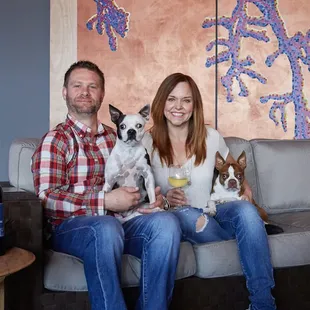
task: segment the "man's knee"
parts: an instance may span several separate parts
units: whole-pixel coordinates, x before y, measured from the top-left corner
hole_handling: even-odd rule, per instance
[[[94,219],[92,226],[91,226],[95,233],[97,238],[106,239],[111,241],[119,237],[123,239],[124,239],[124,233],[123,228],[120,222],[115,218],[111,216],[98,216],[98,217]]]
[[[155,229],[157,233],[168,236],[181,236],[181,231],[179,222],[175,215],[169,212],[158,212],[154,214],[153,213],[152,220],[153,232]]]

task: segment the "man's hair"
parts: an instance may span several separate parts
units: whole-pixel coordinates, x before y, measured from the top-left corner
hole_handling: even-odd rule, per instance
[[[159,156],[162,163],[165,162],[168,166],[173,164],[173,151],[170,139],[168,134],[167,121],[164,112],[166,101],[170,93],[171,93],[178,83],[183,82],[187,82],[192,92],[193,108],[193,112],[189,122],[188,134],[186,142],[186,149],[187,157],[189,158],[195,155],[195,164],[196,166],[204,162],[206,158],[206,130],[204,122],[203,106],[201,94],[196,83],[190,76],[179,73],[175,73],[168,76],[161,84],[156,94],[151,107],[151,113],[154,125],[151,129],[151,133],[153,138],[153,148],[158,150]]]
[[[101,82],[101,85],[100,85],[103,91],[105,90],[105,80],[103,72],[101,71],[97,65],[89,61],[85,60],[81,60],[72,64],[65,74],[63,86],[67,88],[68,86],[68,82],[71,74],[75,69],[79,69],[83,68],[96,73],[99,77]]]

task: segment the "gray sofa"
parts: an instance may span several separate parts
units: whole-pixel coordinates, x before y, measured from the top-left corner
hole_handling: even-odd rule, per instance
[[[273,267],[275,267],[276,283],[275,295],[279,309],[310,309],[310,293],[306,279],[310,272],[310,140],[270,140],[258,139],[249,141],[233,136],[225,139],[235,159],[245,149],[247,157],[246,177],[253,191],[254,197],[258,204],[267,211],[271,222],[281,226],[284,230],[283,234],[269,236]],[[187,242],[182,243],[177,272],[176,287],[171,309],[246,309],[248,305],[246,290],[235,240],[196,245],[193,246]],[[87,288],[82,261],[74,257],[49,250],[45,250],[37,255],[43,260],[37,263],[41,269],[44,288],[41,284],[41,301],[33,304],[31,309],[72,309],[90,309],[83,298],[84,307],[78,308],[76,300],[79,292],[86,292]],[[4,204],[8,214],[15,198],[22,193],[33,196],[33,185],[30,167],[30,159],[39,141],[38,139],[20,139],[12,142],[9,158],[9,173],[10,189],[4,190],[10,194]],[[140,276],[140,264],[139,259],[125,254],[123,258],[122,283],[125,293],[131,295],[127,304],[134,303]],[[55,296],[66,296],[60,293],[74,292],[75,297],[69,301],[63,297],[55,303]],[[48,305],[44,304],[43,294],[52,294],[54,300]],[[18,274],[7,287],[16,286]],[[14,309],[27,309],[18,307],[15,301]],[[8,300],[14,300],[8,292]],[[22,201],[18,208],[23,209]],[[43,234],[40,227],[38,234]]]

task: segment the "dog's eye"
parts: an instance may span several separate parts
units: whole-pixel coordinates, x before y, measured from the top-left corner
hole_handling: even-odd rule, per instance
[[[136,128],[140,129],[141,127],[142,129],[142,124],[138,123],[137,125],[136,123]]]
[[[120,127],[121,131],[122,130],[126,129],[126,125],[125,124],[121,124]]]
[[[241,179],[242,177],[242,175],[240,174],[238,174],[236,175],[237,179]]]
[[[223,174],[222,177],[224,180],[227,179],[228,175],[227,174]]]

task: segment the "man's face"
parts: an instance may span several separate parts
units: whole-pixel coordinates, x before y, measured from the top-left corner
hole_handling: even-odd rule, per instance
[[[72,71],[69,78],[68,82],[68,86],[63,88],[63,97],[66,101],[67,106],[69,112],[75,116],[82,115],[92,115],[98,112],[100,108],[104,95],[104,92],[101,86],[100,79],[98,75],[94,72],[84,68],[80,68]]]

